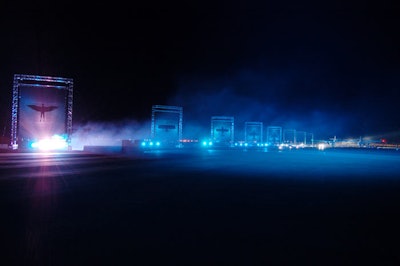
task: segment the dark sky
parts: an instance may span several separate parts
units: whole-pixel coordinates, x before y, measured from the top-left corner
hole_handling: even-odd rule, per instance
[[[400,98],[400,7],[382,2],[375,5],[346,1],[327,4],[323,1],[201,1],[158,1],[122,2],[110,1],[106,4],[87,4],[71,1],[61,4],[43,1],[15,4],[4,4],[0,8],[0,112],[2,132],[8,132],[10,127],[12,82],[14,74],[31,74],[74,78],[74,110],[73,121],[75,126],[94,121],[119,121],[125,119],[144,121],[150,119],[152,104],[178,105],[184,107],[184,122],[209,126],[210,115],[225,115],[234,116],[238,128],[246,121],[262,121],[266,125],[278,125],[316,133],[320,138],[377,135],[393,136],[400,133],[400,113],[398,109]]]

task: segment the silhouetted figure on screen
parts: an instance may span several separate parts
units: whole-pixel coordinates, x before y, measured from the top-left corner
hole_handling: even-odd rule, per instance
[[[224,136],[226,131],[227,133],[229,130],[223,127],[220,128],[215,130],[221,134],[221,136]]]
[[[40,112],[40,120],[38,121],[44,121],[45,117],[45,112],[49,112],[54,110],[58,108],[57,106],[44,106],[44,104],[40,105],[42,106],[32,105],[27,105],[31,108],[36,111]]]

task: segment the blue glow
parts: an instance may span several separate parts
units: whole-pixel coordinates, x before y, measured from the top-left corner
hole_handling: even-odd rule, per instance
[[[30,145],[31,148],[38,148],[39,145],[38,142],[31,142]]]
[[[203,141],[202,144],[203,148],[204,147],[212,146],[213,144],[213,142],[211,141]]]

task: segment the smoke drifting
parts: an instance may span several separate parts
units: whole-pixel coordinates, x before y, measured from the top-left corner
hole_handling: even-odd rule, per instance
[[[345,110],[337,107],[333,104],[327,104],[330,100],[325,99],[330,95],[325,95],[314,88],[306,87],[306,84],[300,82],[297,76],[285,80],[279,77],[269,77],[261,73],[249,71],[240,71],[229,77],[221,78],[217,77],[211,78],[197,77],[181,80],[177,94],[167,102],[171,105],[184,106],[184,122],[183,135],[189,138],[202,134],[209,137],[210,131],[210,122],[211,116],[233,116],[235,120],[235,138],[244,138],[244,123],[254,121],[263,122],[265,128],[269,126],[280,126],[284,129],[294,129],[314,134],[316,139],[324,139],[338,135],[351,134],[351,129],[357,119],[357,115],[347,115]]]
[[[151,105],[169,105],[183,107],[183,139],[201,139],[210,138],[211,116],[233,116],[235,121],[235,131],[234,135],[236,140],[244,140],[244,122],[263,122],[265,133],[268,126],[279,126],[283,129],[293,129],[313,134],[315,140],[326,140],[335,136],[339,138],[356,138],[373,134],[373,129],[380,130],[370,121],[377,121],[372,115],[372,111],[360,111],[362,106],[367,104],[357,89],[349,90],[348,94],[341,94],[335,93],[335,87],[343,85],[331,78],[321,71],[308,72],[304,71],[286,71],[286,76],[278,72],[255,70],[231,71],[229,75],[199,75],[187,76],[179,81],[175,95],[166,100],[149,104],[149,114],[151,110]],[[148,122],[142,123],[137,122],[134,118],[117,122],[92,122],[75,127],[72,139],[73,149],[83,149],[84,145],[120,146],[123,139],[137,140],[150,137],[151,124],[149,115]]]
[[[134,120],[124,120],[117,122],[90,122],[83,125],[77,125],[72,135],[71,144],[73,150],[83,150],[85,146],[121,146],[123,140],[131,140],[148,138],[150,135],[150,122],[140,123]]]

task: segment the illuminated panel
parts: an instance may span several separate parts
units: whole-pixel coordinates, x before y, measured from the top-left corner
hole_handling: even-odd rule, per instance
[[[307,133],[303,131],[296,131],[296,144],[302,144],[306,145],[307,143]]]
[[[212,116],[211,119],[211,138],[214,143],[217,144],[229,146],[232,146],[234,141],[234,117],[226,116]]]
[[[160,142],[161,145],[174,145],[172,146],[180,145],[182,138],[182,128],[183,108],[175,106],[153,105],[152,108],[151,138],[156,141]]]
[[[263,141],[263,123],[261,122],[245,122],[245,141],[248,143],[259,143]]]
[[[283,132],[283,142],[289,144],[296,144],[296,130],[294,129],[285,129]]]
[[[267,138],[266,142],[273,145],[278,145],[282,143],[282,127],[278,126],[268,126],[267,129]]]
[[[72,88],[73,84],[72,79],[42,76],[20,75],[15,74],[14,77],[13,96],[12,119],[12,142],[11,144],[13,148],[32,148],[36,147],[31,143],[36,143],[46,139],[51,139],[55,136],[61,136],[65,141],[68,148],[70,147],[72,124]]]

